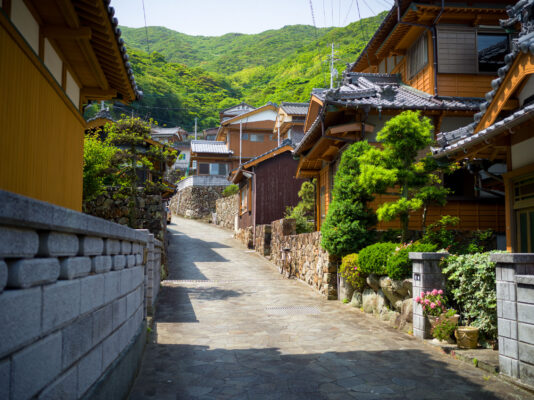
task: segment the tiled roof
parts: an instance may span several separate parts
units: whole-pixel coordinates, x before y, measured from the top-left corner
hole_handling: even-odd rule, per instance
[[[307,113],[309,105],[309,103],[300,103],[282,102],[280,106],[288,115],[300,115],[305,116]]]
[[[233,154],[233,152],[226,147],[226,143],[221,141],[194,140],[191,143],[191,151],[195,153],[201,153],[224,154]]]
[[[152,127],[151,132],[152,136],[163,135],[174,135],[172,134],[178,135],[178,133],[182,131],[182,128],[178,127],[165,128],[161,127]]]
[[[530,16],[534,8],[534,0],[523,0],[518,2],[515,6],[507,8],[507,12],[510,18],[507,20],[501,20],[501,25],[505,28],[513,26],[517,23],[522,23],[522,29],[519,37],[512,42],[512,51],[504,57],[505,65],[498,70],[498,77],[491,82],[492,90],[485,94],[486,101],[480,105],[480,111],[474,115],[474,122],[464,127],[448,132],[440,132],[437,136],[437,141],[440,148],[433,149],[433,153],[438,156],[441,156],[466,146],[488,138],[500,132],[506,128],[511,128],[524,120],[525,116],[529,116],[533,115],[534,105],[527,106],[502,120],[473,135],[474,130],[482,118],[515,60],[520,53],[527,53],[534,54],[534,27],[531,21],[523,21],[525,15]],[[523,12],[526,8],[530,8],[530,13]]]
[[[87,120],[87,122],[90,122],[99,119],[105,119],[113,121],[115,121],[108,108],[104,108],[104,109],[99,110],[95,116]]]

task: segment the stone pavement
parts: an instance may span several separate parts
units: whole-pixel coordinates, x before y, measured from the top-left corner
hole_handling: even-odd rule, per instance
[[[147,346],[141,370],[130,395],[130,400],[199,399],[288,399],[510,399],[530,399],[534,396],[486,372],[441,354],[418,340],[390,328],[378,320],[340,302],[325,300],[303,283],[282,278],[274,265],[246,249],[233,239],[228,231],[202,223],[174,217],[170,230],[172,236],[169,252],[169,280],[163,282],[155,319],[156,343]]]

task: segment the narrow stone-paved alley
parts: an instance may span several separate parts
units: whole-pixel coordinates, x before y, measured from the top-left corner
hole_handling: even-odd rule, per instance
[[[155,318],[155,343],[147,345],[141,370],[130,395],[131,400],[150,399],[285,399],[528,399],[534,396],[486,372],[446,356],[408,335],[394,330],[372,317],[339,302],[325,300],[301,282],[283,279],[274,266],[258,255],[247,250],[232,238],[229,231],[198,222],[174,217],[170,230],[169,278],[163,282]]]

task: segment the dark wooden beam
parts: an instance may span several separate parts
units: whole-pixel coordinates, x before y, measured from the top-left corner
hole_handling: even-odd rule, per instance
[[[42,32],[45,37],[54,39],[69,40],[85,39],[87,40],[91,39],[92,35],[92,30],[88,27],[82,27],[74,29],[61,26],[46,26],[42,28]]]

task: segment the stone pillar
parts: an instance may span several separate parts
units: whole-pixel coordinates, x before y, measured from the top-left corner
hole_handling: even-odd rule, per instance
[[[429,338],[428,333],[428,322],[423,313],[422,306],[414,301],[416,297],[421,296],[422,292],[437,289],[445,289],[445,279],[441,271],[439,264],[441,259],[449,256],[449,253],[432,253],[410,252],[409,257],[413,263],[413,288],[412,292],[413,302],[413,333],[415,337],[422,339]]]
[[[498,326],[499,356],[500,372],[520,380],[530,385],[534,385],[534,254],[522,254],[498,253],[491,255],[491,261],[496,263],[497,308]]]

